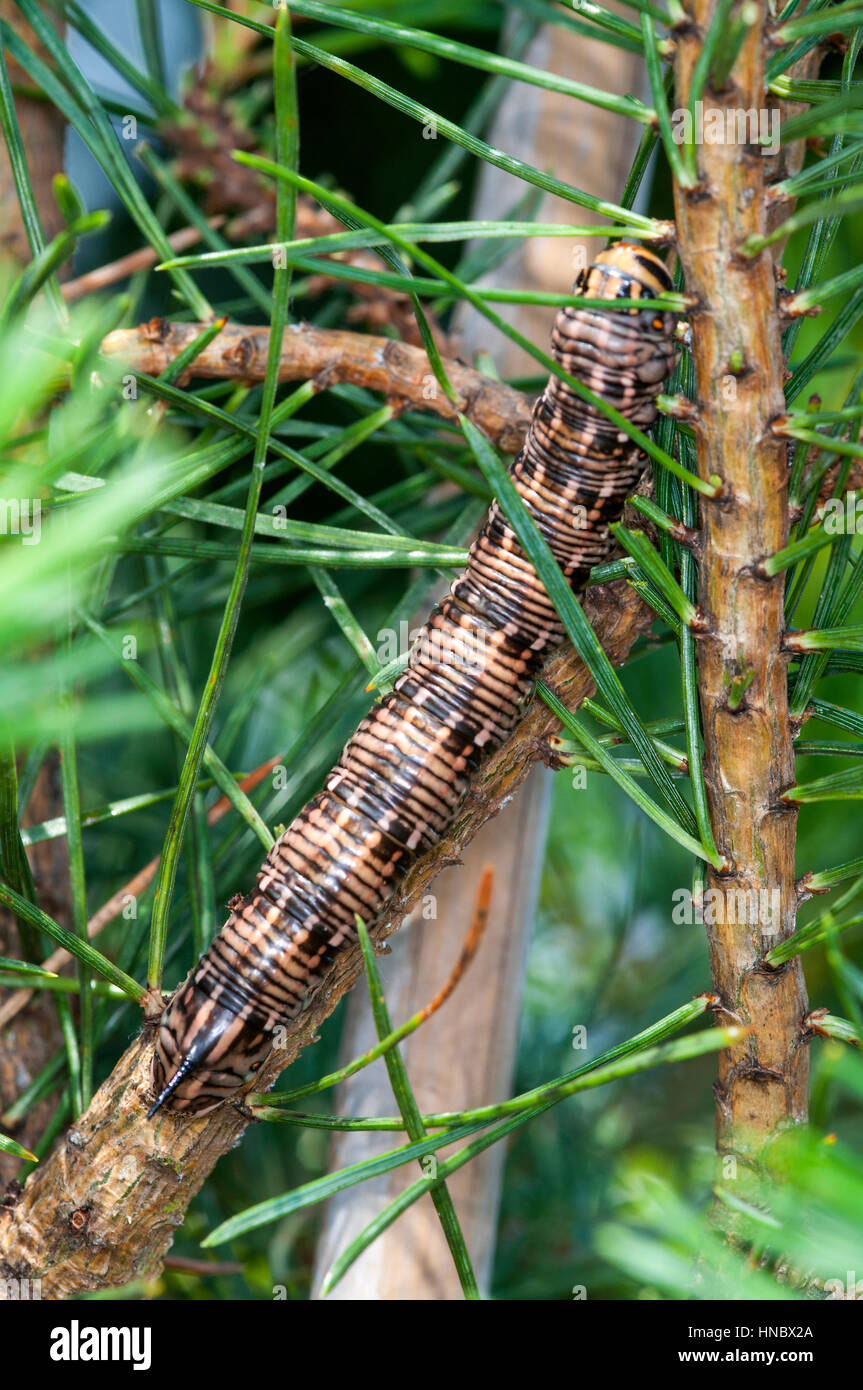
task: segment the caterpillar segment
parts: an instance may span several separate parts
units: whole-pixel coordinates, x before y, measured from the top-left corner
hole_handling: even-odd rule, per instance
[[[469,553],[467,567],[429,618],[392,693],[372,708],[344,749],[323,790],[307,804],[270,850],[250,896],[238,906],[168,1004],[158,1027],[152,1068],[153,1116],[163,1105],[177,1112],[204,1113],[249,1085],[270,1051],[275,1028],[293,1018],[308,1004],[337,955],[356,940],[355,913],[370,925],[381,920],[411,864],[436,844],[458,811],[476,768],[507,738],[521,715],[543,662],[565,637],[554,607],[496,501]],[[536,403],[524,448],[511,467],[512,480],[576,593],[585,587],[591,569],[609,554],[609,524],[618,519],[648,460],[620,428],[554,376]],[[577,281],[572,302],[558,313],[551,341],[555,358],[564,369],[643,431],[656,419],[655,397],[674,365],[674,314],[636,306],[616,311],[580,307],[579,299],[653,299],[673,286],[667,268],[651,250],[620,242],[601,253]]]

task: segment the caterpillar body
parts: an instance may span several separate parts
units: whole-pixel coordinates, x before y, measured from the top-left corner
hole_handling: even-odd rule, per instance
[[[174,1111],[204,1113],[249,1084],[271,1049],[274,1029],[302,1011],[337,954],[356,940],[355,913],[370,925],[380,919],[413,861],[435,844],[457,812],[475,768],[509,735],[529,698],[540,665],[565,636],[553,606],[496,501],[469,554],[466,568],[433,612],[392,692],[372,708],[344,749],[323,790],[308,804],[270,850],[250,896],[235,907],[225,925],[170,1001],[159,1023],[152,1066],[153,1114],[165,1103]],[[609,552],[608,524],[617,519],[648,460],[626,434],[554,376],[536,403],[524,448],[510,469],[513,482],[575,591]],[[572,303],[559,312],[551,338],[555,358],[567,371],[644,431],[655,420],[655,398],[674,362],[674,314],[654,309],[602,310],[579,307],[578,299],[653,299],[673,286],[668,271],[656,254],[632,243],[619,243],[600,253],[576,283]]]

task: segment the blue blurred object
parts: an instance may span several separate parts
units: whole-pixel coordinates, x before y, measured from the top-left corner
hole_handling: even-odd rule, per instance
[[[202,48],[202,31],[199,13],[181,0],[150,0],[157,6],[161,22],[163,58],[169,89],[173,95],[179,96],[184,72],[197,60]],[[81,0],[82,8],[112,42],[136,67],[146,72],[146,61],[139,31],[136,0]],[[69,25],[66,44],[70,55],[87,80],[99,94],[120,102],[128,98],[135,113],[146,108],[146,101],[98,52]],[[66,173],[81,193],[88,208],[108,208],[116,213],[122,205],[108,179],[77,133],[69,128],[66,141]],[[109,239],[117,233],[110,230],[82,241],[76,260],[77,273],[104,262]],[[130,158],[130,164],[140,182],[146,186],[147,177],[137,161]],[[137,139],[146,138],[152,131],[138,122]],[[122,140],[121,145],[131,157],[136,140]],[[123,123],[122,115],[112,116],[112,123],[119,133]]]

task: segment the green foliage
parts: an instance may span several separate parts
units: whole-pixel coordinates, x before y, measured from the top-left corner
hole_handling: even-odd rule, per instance
[[[863,1169],[859,1149],[811,1129],[786,1132],[771,1148],[768,1163],[772,1179],[769,1204],[736,1199],[728,1183],[717,1189],[717,1199],[734,1208],[741,1247],[727,1242],[720,1229],[704,1221],[704,1212],[681,1198],[678,1188],[649,1161],[631,1162],[621,1174],[613,1218],[597,1227],[596,1250],[638,1286],[642,1297],[719,1299],[724,1300],[799,1299],[803,1297],[859,1298],[863,1285],[856,1272],[863,1235]],[[835,1043],[824,1049],[823,1071],[829,1083],[858,1101],[863,1095],[863,1060]],[[710,1182],[709,1172],[703,1170],[699,1180]]]

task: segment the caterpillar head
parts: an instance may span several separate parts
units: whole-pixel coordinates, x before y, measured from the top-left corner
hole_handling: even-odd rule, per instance
[[[588,298],[614,300],[619,299],[657,299],[663,291],[671,291],[674,287],[670,273],[662,260],[655,252],[640,244],[620,241],[600,252],[592,263],[579,276],[575,286],[578,295]],[[676,314],[670,311],[632,307],[623,315],[637,318],[639,330],[658,339],[668,338],[674,331],[676,326]]]
[[[273,1036],[258,1017],[240,1015],[209,995],[191,980],[187,980],[173,997],[159,1024],[151,1070],[151,1085],[155,1100],[148,1113],[149,1119],[164,1105],[176,1112],[204,1114],[251,1082],[271,1049]]]

